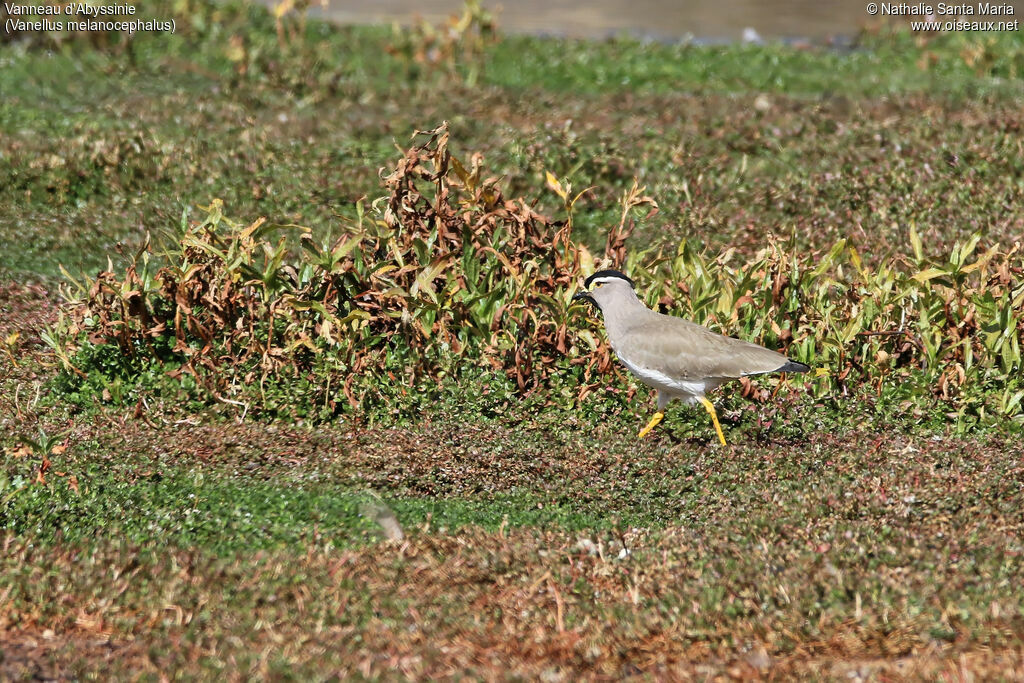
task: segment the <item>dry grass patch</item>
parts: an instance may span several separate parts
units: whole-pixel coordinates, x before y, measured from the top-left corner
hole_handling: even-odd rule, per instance
[[[624,675],[758,677],[849,674],[922,676],[964,670],[983,676],[1019,673],[1024,622],[1012,596],[960,606],[956,585],[924,575],[908,576],[894,568],[877,572],[831,566],[830,555],[777,542],[729,548],[678,527],[656,534],[633,530],[619,537],[572,536],[553,530],[464,531],[440,537],[424,527],[403,543],[336,553],[312,547],[302,555],[263,554],[218,559],[197,551],[158,552],[106,544],[89,553],[69,548],[40,554],[18,539],[7,539],[7,598],[0,611],[6,643],[20,643],[48,628],[58,638],[74,637],[84,623],[93,625],[113,643],[74,659],[66,649],[53,648],[46,653],[63,670],[80,676],[112,665],[115,672],[137,671],[138,660],[108,661],[109,648],[144,647],[153,666],[195,675],[220,670],[262,675],[291,671],[297,675],[520,676],[620,677]],[[845,595],[825,606],[821,600],[837,586]]]

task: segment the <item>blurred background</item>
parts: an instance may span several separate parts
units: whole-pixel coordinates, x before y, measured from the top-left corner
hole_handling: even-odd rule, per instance
[[[593,0],[584,4],[568,0],[521,0],[490,5],[505,31],[545,35],[597,38],[626,34],[636,37],[670,40],[691,37],[703,42],[741,40],[747,29],[753,29],[762,39],[771,40],[845,43],[867,23],[878,19],[867,14],[866,1],[810,0],[690,0],[684,2],[664,2],[657,0]],[[461,0],[377,0],[371,3],[352,0],[332,0],[320,15],[345,23],[409,22],[417,14],[425,20],[436,23],[461,10]],[[995,4],[1013,6],[1015,18],[1024,10],[1024,1]]]

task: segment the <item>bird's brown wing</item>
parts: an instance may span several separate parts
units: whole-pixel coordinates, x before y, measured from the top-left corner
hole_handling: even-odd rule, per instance
[[[710,378],[733,378],[777,371],[789,362],[784,355],[747,341],[721,335],[693,322],[652,312],[654,314],[627,329],[627,338],[623,340],[630,350],[630,361],[682,380],[698,381]]]

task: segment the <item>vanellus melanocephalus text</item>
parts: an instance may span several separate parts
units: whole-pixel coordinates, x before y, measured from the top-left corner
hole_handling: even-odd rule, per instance
[[[651,310],[635,294],[633,281],[622,272],[602,269],[585,280],[586,290],[575,294],[573,300],[587,300],[597,305],[603,314],[608,341],[621,362],[645,384],[658,391],[657,412],[638,436],[643,439],[662,419],[665,407],[675,397],[690,403],[700,402],[710,415],[721,445],[726,443],[714,406],[705,396],[707,392],[732,379],[768,373],[808,372],[809,366],[790,360],[786,356],[753,343],[718,334],[698,324]]]

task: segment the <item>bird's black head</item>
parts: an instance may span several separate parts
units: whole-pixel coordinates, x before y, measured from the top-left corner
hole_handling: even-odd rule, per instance
[[[598,271],[594,273],[585,280],[585,287],[590,290],[595,281],[600,285],[602,282],[606,282],[610,279],[616,279],[624,281],[629,284],[631,288],[635,288],[634,282],[627,276],[619,271],[611,269]],[[584,300],[597,304],[597,302],[591,292],[585,290],[575,294],[572,298],[573,301]]]
[[[623,273],[616,270],[609,269],[605,270],[597,271],[587,278],[585,282],[585,288],[590,289],[592,284],[596,279],[607,278],[616,278],[621,279],[629,283],[632,288],[635,288],[635,283],[627,276]]]

